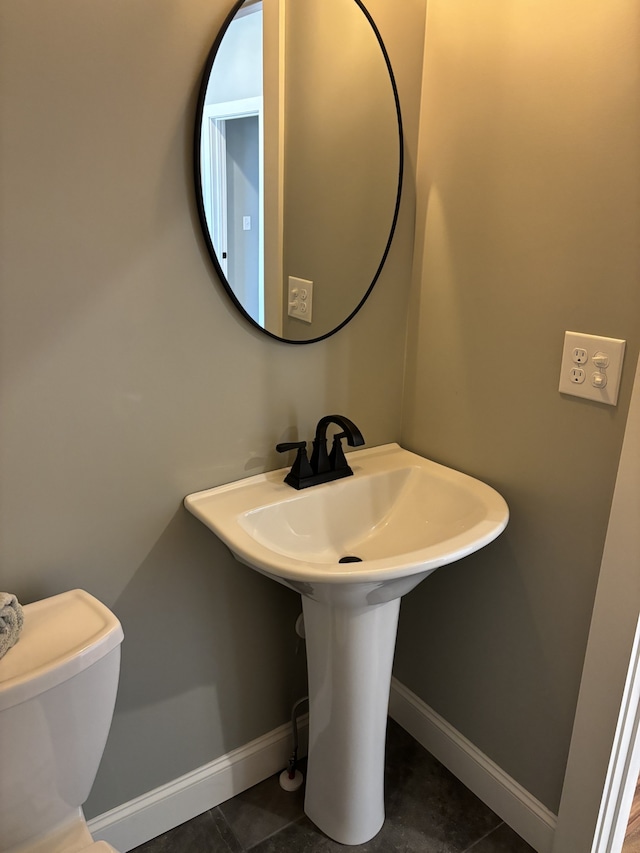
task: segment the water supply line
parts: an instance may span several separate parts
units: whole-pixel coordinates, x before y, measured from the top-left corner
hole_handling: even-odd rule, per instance
[[[280,785],[284,790],[292,792],[299,789],[303,782],[303,774],[297,769],[298,753],[298,726],[297,721],[299,714],[299,708],[309,701],[309,697],[305,696],[294,703],[292,710],[291,717],[293,741],[293,750],[289,760],[287,769],[283,770],[279,777]],[[303,613],[300,613],[295,624],[295,632],[298,638],[298,644],[296,650],[298,654],[301,642],[306,638]]]
[[[299,715],[299,708],[308,702],[309,697],[305,696],[294,703],[291,716],[293,739],[293,749],[289,761],[287,769],[283,770],[279,778],[280,786],[287,791],[294,791],[299,789],[303,782],[303,774],[297,769],[298,753],[298,730],[297,719]]]

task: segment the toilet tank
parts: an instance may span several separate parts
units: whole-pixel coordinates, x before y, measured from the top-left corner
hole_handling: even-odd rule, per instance
[[[19,640],[0,661],[0,851],[10,849],[52,831],[77,815],[88,796],[101,759],[111,722],[116,698],[123,633],[119,622],[107,607],[83,590],[74,590],[24,606],[24,624]]]

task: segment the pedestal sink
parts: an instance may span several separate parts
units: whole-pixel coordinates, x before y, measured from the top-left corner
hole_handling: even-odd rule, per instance
[[[302,594],[309,678],[309,745],[305,813],[328,836],[344,844],[362,844],[378,833],[384,821],[383,781],[386,720],[400,598],[436,569],[484,547],[501,533],[508,521],[508,508],[502,497],[487,484],[412,453],[393,443],[347,454],[354,476],[297,492],[283,482],[286,469],[266,473],[187,496],[185,506],[227,545],[237,560]]]

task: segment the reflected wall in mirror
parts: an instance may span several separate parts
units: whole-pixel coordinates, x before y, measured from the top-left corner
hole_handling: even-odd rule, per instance
[[[197,205],[205,238],[215,268],[234,303],[250,321],[269,335],[294,344],[316,341],[336,332],[359,310],[377,280],[389,250],[398,215],[403,171],[403,136],[398,94],[389,59],[377,28],[360,0],[245,0],[233,7],[207,59],[198,103],[194,152]]]

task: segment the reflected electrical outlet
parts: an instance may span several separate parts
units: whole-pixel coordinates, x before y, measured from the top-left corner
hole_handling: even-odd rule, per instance
[[[289,276],[288,281],[288,315],[299,319],[308,323],[312,323],[312,310],[313,282],[305,279]]]

